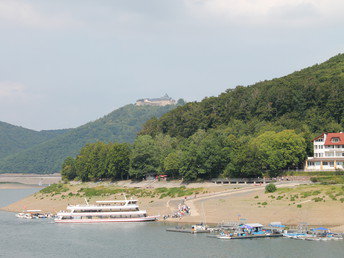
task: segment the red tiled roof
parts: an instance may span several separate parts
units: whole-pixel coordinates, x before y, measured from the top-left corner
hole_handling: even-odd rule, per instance
[[[342,133],[328,133],[326,138],[325,145],[344,145],[344,133],[340,132]],[[339,138],[339,141],[337,142],[332,142],[333,137],[334,138]]]

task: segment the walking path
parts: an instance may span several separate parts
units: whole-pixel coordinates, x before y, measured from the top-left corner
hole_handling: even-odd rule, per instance
[[[255,186],[251,187],[248,187],[243,189],[239,189],[231,190],[215,193],[209,194],[205,196],[205,195],[187,198],[186,202],[185,202],[191,209],[191,215],[192,217],[199,216],[199,213],[196,207],[195,202],[204,201],[212,199],[215,199],[219,197],[226,197],[231,195],[244,194],[256,191],[260,191],[265,189],[265,186]],[[296,186],[300,184],[299,182],[294,182],[290,183],[276,184],[278,186],[288,187],[292,187]]]

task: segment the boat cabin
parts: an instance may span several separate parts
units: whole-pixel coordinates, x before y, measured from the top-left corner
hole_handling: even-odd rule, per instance
[[[263,225],[258,223],[247,223],[249,224],[245,224],[239,227],[243,230],[243,231],[248,233],[251,234],[264,234],[265,232],[263,230]]]

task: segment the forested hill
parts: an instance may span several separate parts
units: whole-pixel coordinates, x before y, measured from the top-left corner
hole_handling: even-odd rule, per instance
[[[155,135],[161,133],[177,136],[188,137],[195,133],[198,129],[208,129],[223,126],[232,125],[239,121],[248,124],[247,133],[254,133],[261,122],[268,122],[286,129],[296,129],[318,134],[325,131],[330,132],[343,130],[344,122],[344,54],[340,54],[325,62],[293,73],[287,76],[267,81],[263,81],[247,87],[240,86],[228,90],[217,97],[206,98],[200,102],[189,103],[166,114],[158,120],[150,120],[145,124],[141,134]]]
[[[29,148],[33,146],[54,138],[62,134],[66,133],[69,129],[57,130],[50,130],[36,131],[13,125],[0,121],[0,159],[10,155]]]
[[[46,173],[59,172],[63,161],[68,156],[73,156],[77,154],[80,148],[86,144],[99,141],[108,142],[114,141],[121,142],[133,142],[137,133],[141,128],[142,124],[153,117],[159,117],[165,113],[176,107],[174,106],[163,106],[165,107],[127,105],[112,112],[102,118],[71,130],[50,140],[48,136],[46,141],[40,140],[39,144],[33,145],[31,147],[0,159],[0,172]],[[0,150],[4,149],[7,145],[11,145],[10,142],[5,145],[0,140]],[[36,136],[35,132],[27,131],[23,129],[27,134],[31,133],[31,135]],[[18,137],[19,145],[23,143]],[[13,151],[17,150],[13,147]]]
[[[186,181],[205,180],[218,177],[246,178],[283,175],[285,170],[303,168],[307,156],[313,154],[311,139],[323,132],[338,132],[344,129],[344,55],[337,55],[326,62],[291,74],[281,78],[260,82],[247,87],[239,86],[216,97],[207,98],[200,102],[189,103],[165,114],[159,119],[150,119],[144,126],[139,135],[131,146],[115,144],[109,145],[102,143],[86,146],[80,150],[80,154],[75,159],[69,158],[63,163],[62,176],[67,179],[79,179],[83,181],[105,179],[115,180],[125,178],[141,179],[156,174],[167,175],[171,178],[180,178]]]

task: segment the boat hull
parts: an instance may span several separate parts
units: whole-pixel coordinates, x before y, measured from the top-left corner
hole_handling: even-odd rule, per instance
[[[55,223],[101,223],[120,222],[144,222],[155,221],[160,217],[158,216],[146,216],[148,217],[130,218],[122,218],[114,219],[116,218],[110,219],[62,219],[54,219]]]

